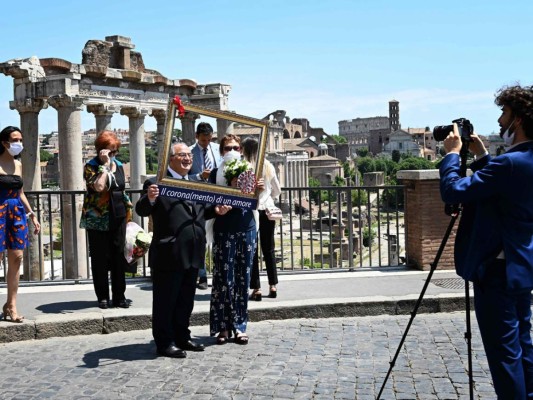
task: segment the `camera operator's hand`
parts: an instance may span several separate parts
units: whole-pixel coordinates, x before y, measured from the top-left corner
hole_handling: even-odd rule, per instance
[[[459,154],[461,150],[462,146],[462,142],[458,127],[456,123],[453,123],[453,132],[450,132],[443,142],[446,153],[454,153]]]
[[[483,143],[479,137],[476,133],[475,133],[470,136],[472,140],[469,144],[469,151],[470,151],[475,155],[477,159],[484,156],[488,153]]]

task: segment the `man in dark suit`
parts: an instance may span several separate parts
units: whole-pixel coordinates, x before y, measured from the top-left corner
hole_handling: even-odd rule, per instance
[[[185,350],[196,351],[204,351],[204,346],[191,340],[189,325],[194,303],[198,270],[204,263],[206,241],[205,236],[205,219],[213,218],[216,214],[223,215],[232,207],[207,205],[161,196],[153,178],[143,183],[145,192],[136,205],[137,214],[144,217],[151,215],[153,220],[153,236],[149,256],[149,263],[152,270],[153,286],[153,307],[152,330],[158,354],[166,357],[185,358],[186,354]],[[188,146],[182,143],[177,143],[172,145],[167,174],[176,179],[187,179],[192,163],[192,155]]]
[[[443,143],[447,153],[440,166],[442,200],[449,204],[463,204],[463,211],[455,242],[455,259],[457,274],[474,283],[474,301],[477,320],[498,399],[520,399],[533,398],[533,347],[531,337],[531,292],[533,288],[533,184],[533,91],[533,87],[512,86],[500,90],[494,102],[503,109],[498,122],[501,128],[500,135],[509,147],[507,153],[491,158],[478,136],[472,134],[469,149],[476,155],[476,161],[470,165],[473,175],[465,177],[460,176],[460,153],[462,142],[457,124]]]
[[[209,176],[211,171],[220,165],[220,153],[218,144],[212,142],[213,134],[213,128],[209,123],[203,122],[196,127],[196,143],[190,147],[193,157],[193,161],[192,166],[189,172],[189,178],[194,181],[207,182]],[[208,289],[207,272],[206,272],[205,264],[199,269],[199,278],[197,288],[203,290]]]

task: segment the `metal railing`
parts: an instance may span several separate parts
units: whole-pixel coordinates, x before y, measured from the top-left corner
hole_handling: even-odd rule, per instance
[[[357,187],[332,187],[314,187],[282,188],[283,219],[276,223],[276,253],[277,268],[281,271],[298,271],[344,269],[353,270],[357,268],[398,266],[405,261],[406,238],[403,216],[403,186]],[[81,274],[87,279],[91,278],[89,249],[86,231],[78,227],[84,191],[45,190],[25,192],[42,225],[41,234],[32,237],[30,247],[24,251],[25,262],[20,281],[43,282],[77,280],[69,277],[69,268],[77,268],[81,263],[86,269]],[[131,276],[146,277],[151,274],[145,257],[138,261],[137,274]],[[0,278],[5,277],[6,253],[0,265]],[[138,198],[142,190],[126,190],[133,200]],[[135,217],[136,221],[146,230],[147,218]],[[70,235],[70,245],[66,244],[65,235]],[[81,241],[85,241],[85,247],[77,244]],[[212,263],[208,260],[208,269]],[[85,253],[79,248],[86,248]]]
[[[297,270],[346,268],[350,270],[363,267],[375,267],[398,266],[405,261],[406,238],[404,226],[403,199],[404,186],[362,187],[318,187],[282,188],[284,216],[282,223],[276,226],[276,257],[279,270]]]

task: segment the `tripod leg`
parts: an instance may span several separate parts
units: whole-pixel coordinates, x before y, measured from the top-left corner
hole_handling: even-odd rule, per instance
[[[466,323],[466,327],[465,338],[467,343],[468,363],[469,389],[470,399],[473,400],[474,398],[474,394],[473,390],[474,384],[472,366],[472,348],[471,341],[472,337],[471,330],[470,305],[469,282],[465,280],[465,301]]]
[[[411,316],[392,361],[390,363],[390,367],[387,373],[376,400],[379,400],[389,377],[395,364],[408,333],[423,299],[425,293],[440,259],[452,230],[456,220],[457,220],[459,214],[453,214],[442,241],[440,245],[434,260],[431,264],[431,268],[425,282],[422,290],[411,314]]]

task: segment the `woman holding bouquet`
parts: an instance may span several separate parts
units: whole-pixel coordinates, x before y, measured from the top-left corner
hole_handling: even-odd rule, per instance
[[[235,343],[246,345],[249,341],[246,332],[248,317],[248,289],[250,281],[250,275],[256,244],[257,232],[256,217],[253,211],[235,208],[222,216],[216,216],[213,229],[214,236],[213,251],[213,278],[210,311],[210,332],[212,336],[217,335],[217,344],[225,344],[231,336],[235,334]],[[231,134],[223,137],[220,143],[220,152],[224,160],[219,168],[212,171],[209,179],[210,183],[227,186],[237,187],[237,178],[245,169],[252,169],[250,164],[241,159],[240,137]],[[263,186],[263,181],[259,180],[256,185],[260,190]]]

